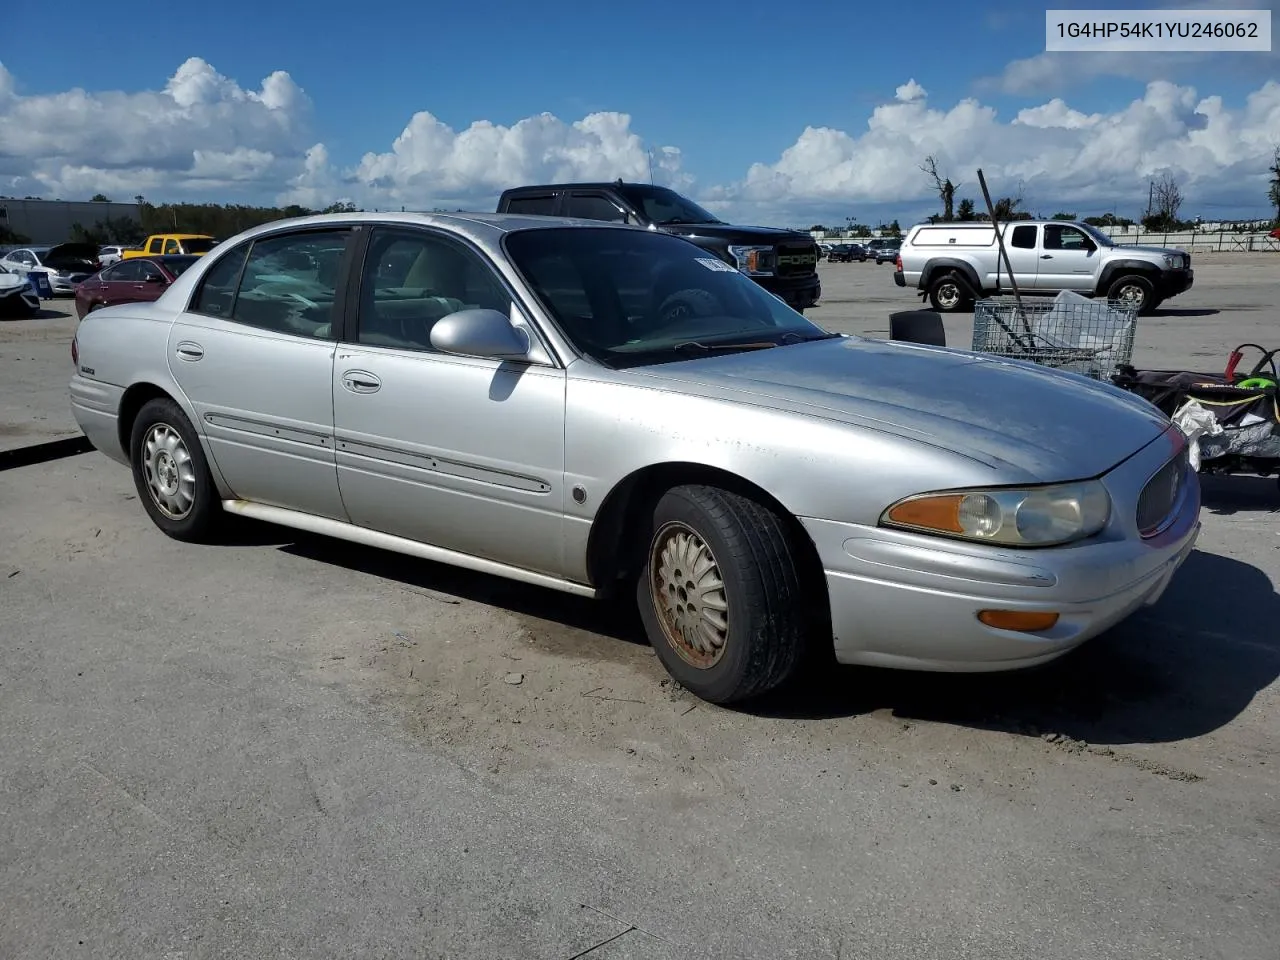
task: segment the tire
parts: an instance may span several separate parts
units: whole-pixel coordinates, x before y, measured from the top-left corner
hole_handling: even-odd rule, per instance
[[[940,313],[952,313],[961,310],[966,302],[966,295],[963,287],[954,274],[948,273],[938,277],[931,282],[928,291],[928,298],[933,309]]]
[[[1120,277],[1111,285],[1107,292],[1107,299],[1136,303],[1138,314],[1145,314],[1153,310],[1157,301],[1155,295],[1154,286],[1148,278],[1135,274]]]
[[[691,485],[670,489],[656,504],[645,562],[637,580],[636,598],[648,638],[671,677],[708,703],[726,704],[754,698],[781,686],[796,673],[807,640],[805,595],[801,581],[799,555],[781,517],[758,502],[713,486]],[[694,581],[684,566],[690,563],[707,564],[699,580],[701,593],[690,588]],[[693,641],[684,639],[693,626],[705,627]]]
[[[131,428],[130,459],[138,496],[151,519],[162,532],[176,540],[187,542],[209,542],[222,518],[221,502],[211,476],[204,453],[194,429],[178,404],[168,397],[149,400],[139,412]],[[150,452],[154,442],[163,448],[153,456]]]

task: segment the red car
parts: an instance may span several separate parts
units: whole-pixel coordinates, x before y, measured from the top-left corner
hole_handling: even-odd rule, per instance
[[[75,296],[77,315],[82,319],[86,314],[99,307],[123,303],[156,300],[183,272],[201,258],[193,255],[158,255],[127,259],[107,267],[87,278],[77,286]]]

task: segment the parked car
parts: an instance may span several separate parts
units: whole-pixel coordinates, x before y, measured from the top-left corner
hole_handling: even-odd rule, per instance
[[[122,253],[122,259],[129,259],[146,256],[167,255],[188,255],[201,256],[213,249],[218,241],[213,237],[206,235],[179,233],[150,235],[140,247],[125,249]]]
[[[1190,255],[1180,250],[1141,246],[1118,246],[1103,232],[1085,223],[1070,221],[1020,221],[1001,224],[1001,235],[1020,294],[1052,296],[1066,290],[1092,297],[1104,297],[1133,304],[1139,313],[1149,313],[1167,299],[1192,288],[1194,278]],[[919,224],[911,228],[902,246],[894,283],[915,288],[940,312],[954,312],[971,304],[975,299],[1009,288],[1009,272],[1001,258],[994,228],[990,223]]]
[[[868,258],[866,248],[858,244],[839,244],[831,247],[828,257],[829,262],[851,262],[856,261],[865,262]]]
[[[877,264],[896,261],[902,241],[900,238],[878,238],[871,241],[868,246],[870,253]]]
[[[124,251],[138,248],[125,245],[113,245],[102,246],[99,250],[99,261],[104,267],[119,262],[123,257]]]
[[[609,183],[585,183],[526,186],[506,190],[499,199],[497,212],[570,217],[609,222],[630,223],[686,237],[722,261],[740,271],[799,311],[816,305],[822,292],[817,267],[820,249],[810,235],[791,230],[727,224],[688,199],[668,188],[620,181]]]
[[[44,273],[53,295],[73,295],[77,284],[100,268],[97,244],[71,242],[49,247],[30,247],[16,248],[6,253],[0,261],[0,265],[25,276],[34,273]]]
[[[225,511],[593,598],[633,593],[657,656],[679,683],[711,702],[743,701],[788,681],[812,641],[846,663],[952,671],[999,671],[1051,661],[1158,598],[1197,539],[1200,491],[1183,434],[1153,405],[1113,386],[1022,362],[826,332],[693,242],[655,230],[507,215],[337,214],[274,222],[243,233],[185,271],[157,301],[105,307],[86,315],[72,344],[71,410],[93,447],[132,469],[140,500],[156,526],[176,540],[215,540]]]
[[[40,309],[39,297],[32,281],[26,275],[10,269],[0,263],[0,317],[9,318],[25,318],[35,315]]]
[[[200,258],[193,255],[172,255],[129,259],[105,268],[79,285],[75,293],[77,315],[82,318],[95,309],[121,303],[152,301],[157,299],[180,275]]]

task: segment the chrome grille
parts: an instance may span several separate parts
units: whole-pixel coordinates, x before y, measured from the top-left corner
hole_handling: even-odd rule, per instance
[[[1148,481],[1139,498],[1137,510],[1137,527],[1143,537],[1155,536],[1165,528],[1178,501],[1189,464],[1188,450],[1184,448],[1180,453],[1168,462]]]

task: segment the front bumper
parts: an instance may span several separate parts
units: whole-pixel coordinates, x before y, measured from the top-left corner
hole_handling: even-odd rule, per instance
[[[38,296],[30,285],[22,289],[9,291],[0,294],[0,315],[5,315],[37,312],[40,308],[40,301]]]
[[[1188,267],[1180,269],[1162,270],[1156,285],[1156,294],[1161,299],[1165,299],[1187,291],[1194,285],[1194,270]]]
[[[88,274],[77,274],[69,275],[47,274],[54,295],[73,295],[78,285],[90,275]]]
[[[820,279],[816,273],[799,279],[766,277],[751,277],[754,281],[771,293],[777,296],[793,308],[803,309],[816,305],[821,296],[821,284]]]
[[[1088,542],[1059,548],[1018,550],[964,543],[883,528],[803,518],[823,562],[830,602],[836,659],[842,663],[949,672],[993,672],[1033,666],[1053,660],[1126,619],[1139,608],[1156,602],[1194,547],[1199,531],[1199,481],[1190,469],[1170,527],[1158,537],[1144,541],[1137,534],[1133,513],[1141,487],[1168,459],[1176,441],[1167,434],[1103,478],[1113,497],[1113,518],[1106,529]],[[1060,620],[1048,631],[1026,633],[989,627],[976,618],[983,609],[1058,612]]]

